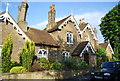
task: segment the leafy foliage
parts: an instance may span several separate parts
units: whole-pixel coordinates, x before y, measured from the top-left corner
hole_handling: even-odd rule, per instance
[[[88,64],[84,61],[82,62],[80,62],[80,67],[83,68],[87,68],[88,66]]]
[[[12,67],[10,71],[10,73],[20,73],[27,72],[26,68],[25,68],[21,66],[14,66],[16,67]]]
[[[104,50],[106,49],[100,48],[98,48],[98,50],[96,54],[99,56],[106,55],[108,53]]]
[[[55,62],[50,65],[50,70],[62,70],[62,64],[58,62]]]
[[[64,69],[67,70],[71,69],[72,70],[77,70],[83,68],[84,68],[86,67],[87,69],[88,65],[86,62],[80,62],[78,59],[80,58],[76,57],[71,57],[71,59],[69,60],[62,60],[62,62],[61,62],[63,66]]]
[[[107,54],[105,50],[106,49],[100,48],[99,47],[97,53],[96,51],[97,57],[97,65],[99,66],[103,63],[101,62],[105,62],[107,59],[106,58],[106,54]]]
[[[99,25],[100,27],[101,33],[102,31],[103,37],[105,38],[105,42],[106,41],[110,40],[110,42],[114,50],[116,58],[117,57],[118,57],[120,53],[120,4],[117,5],[104,16],[101,20],[101,24]]]
[[[47,71],[49,69],[50,65],[49,60],[43,57],[40,57],[38,60],[39,63],[41,67],[44,67]]]
[[[22,47],[22,51],[20,55],[21,62],[23,67],[24,67],[28,70],[29,70],[33,62],[34,56],[35,46],[34,42],[30,42],[27,40],[23,48]]]
[[[12,35],[10,33],[10,35],[5,41],[2,47],[2,72],[9,72],[11,68],[11,57],[13,44],[12,39]]]

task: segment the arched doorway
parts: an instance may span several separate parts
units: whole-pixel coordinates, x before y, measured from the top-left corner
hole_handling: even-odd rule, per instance
[[[86,53],[84,55],[84,60],[89,66],[89,55],[90,54]]]

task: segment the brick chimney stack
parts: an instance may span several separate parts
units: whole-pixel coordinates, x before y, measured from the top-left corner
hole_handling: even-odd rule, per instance
[[[51,7],[50,5],[50,9],[48,13],[48,21],[47,30],[48,30],[55,26],[55,17],[56,13],[55,6],[53,3]]]
[[[26,18],[28,7],[27,0],[24,0],[21,5],[21,6],[18,7],[18,24],[23,31],[27,31],[27,25]]]

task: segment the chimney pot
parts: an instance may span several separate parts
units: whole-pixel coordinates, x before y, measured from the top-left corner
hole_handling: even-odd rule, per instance
[[[50,10],[53,10],[55,6],[53,3],[51,7],[50,5]]]

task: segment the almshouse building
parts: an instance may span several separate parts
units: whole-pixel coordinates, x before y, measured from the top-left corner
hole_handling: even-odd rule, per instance
[[[19,55],[24,45],[26,40],[31,41],[33,41],[35,44],[35,56],[36,54],[37,58],[44,57],[48,59],[54,59],[58,61],[62,59],[68,59],[71,57],[77,56],[80,61],[84,61],[89,64],[89,65],[94,67],[96,64],[96,52],[99,46],[100,47],[101,47],[108,51],[107,52],[107,57],[108,55],[111,59],[114,53],[109,43],[105,44],[99,44],[98,42],[97,35],[97,31],[94,27],[94,30],[89,23],[84,23],[82,18],[78,24],[76,21],[76,20],[72,14],[62,19],[57,22],[55,22],[55,16],[56,14],[55,5],[50,6],[50,9],[48,13],[48,24],[47,24],[45,29],[43,30],[36,29],[31,27],[29,27],[28,28],[26,19],[27,11],[28,7],[29,7],[26,1],[24,1],[18,8],[18,21],[15,21],[6,8],[6,11],[0,13],[0,49],[2,49],[2,46],[5,40],[9,35],[11,33],[12,33],[13,39],[13,44],[12,59],[18,62],[19,62]]]

